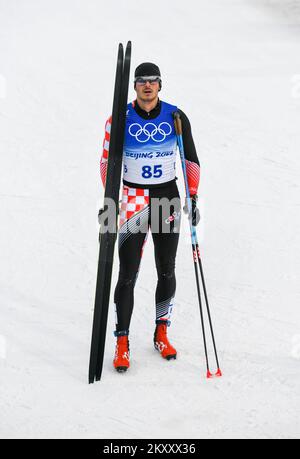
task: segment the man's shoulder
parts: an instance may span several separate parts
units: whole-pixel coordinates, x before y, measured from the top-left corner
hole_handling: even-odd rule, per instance
[[[174,104],[164,101],[161,100],[161,104],[163,107],[167,109],[178,110],[178,107]]]
[[[182,109],[180,109],[177,105],[171,104],[167,102],[163,101],[161,101],[161,102],[165,108],[166,111],[172,111],[170,112],[178,111],[181,117],[183,122],[188,123],[189,123],[189,121],[188,117]]]

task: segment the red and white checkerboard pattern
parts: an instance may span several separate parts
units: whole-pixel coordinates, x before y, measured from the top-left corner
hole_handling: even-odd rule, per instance
[[[106,121],[105,130],[105,136],[103,142],[103,150],[101,159],[100,164],[100,172],[103,185],[105,188],[106,182],[107,171],[108,163],[109,149],[110,137],[111,129],[112,117],[111,117]]]
[[[123,190],[122,201],[120,211],[120,227],[122,227],[126,221],[127,221],[131,218],[137,213],[141,211],[146,207],[149,206],[149,189],[132,188],[124,185]]]

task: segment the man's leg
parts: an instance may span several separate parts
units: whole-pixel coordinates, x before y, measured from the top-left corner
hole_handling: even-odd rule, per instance
[[[165,192],[166,197],[172,200],[175,198],[175,203],[170,206],[169,215],[166,219],[166,213],[161,211],[159,217],[159,232],[152,232],[155,250],[155,257],[157,273],[158,278],[156,292],[156,327],[154,335],[154,346],[159,351],[163,358],[168,360],[176,358],[177,354],[176,350],[170,343],[167,337],[167,328],[170,324],[170,320],[173,308],[173,302],[176,290],[176,285],[175,266],[179,237],[181,210],[181,206],[177,187],[176,185],[169,190]],[[158,225],[152,225],[153,221],[153,216],[151,213],[151,228]]]
[[[138,275],[142,255],[143,247],[147,238],[147,234],[138,233],[130,236],[119,249],[120,267],[118,282],[115,291],[114,299],[116,308],[116,331],[119,335],[123,332],[128,332],[129,330],[134,303],[134,289]]]
[[[149,223],[149,195],[148,190],[141,190],[124,187],[121,211],[121,216],[119,236],[119,250],[120,266],[119,277],[114,296],[116,311],[116,335],[128,334],[134,303],[134,289],[138,274],[144,246],[147,238]]]
[[[152,234],[155,248],[155,257],[158,280],[156,290],[156,322],[159,322],[163,320],[169,321],[171,316],[173,304],[173,300],[175,296],[176,288],[175,263],[179,239],[179,234],[173,233],[169,234]]]
[[[181,204],[177,186],[173,185],[171,188],[164,191],[164,197],[168,199],[171,204],[164,212],[162,209],[154,214],[151,211],[151,228],[155,251],[155,258],[158,280],[156,290],[156,321],[169,321],[171,315],[176,288],[175,265],[179,238],[181,215]],[[158,224],[154,221],[154,219],[158,220]]]

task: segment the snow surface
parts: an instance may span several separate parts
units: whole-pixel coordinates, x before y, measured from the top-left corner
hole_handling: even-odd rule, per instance
[[[0,295],[1,308],[0,341],[0,437],[9,438],[300,438],[300,374],[299,201],[300,29],[299,1],[268,0],[169,0],[144,5],[132,0],[50,0],[0,0],[0,141],[1,156]],[[177,362],[164,362],[153,349],[155,269],[151,237],[148,241],[136,290],[136,301],[131,330],[132,369],[125,375],[117,375],[111,366],[114,350],[114,309],[111,303],[103,381],[89,387],[87,375],[98,250],[97,212],[104,194],[99,181],[99,157],[105,119],[110,114],[118,41],[133,40],[133,67],[146,59],[159,63],[164,78],[162,99],[178,105],[189,115],[202,166],[201,201],[202,216],[201,233],[203,260],[224,379],[206,381],[200,322],[188,233],[183,231],[178,256],[178,290],[170,335],[180,354]],[[113,285],[117,275],[117,257]],[[135,95],[131,86],[130,99]]]

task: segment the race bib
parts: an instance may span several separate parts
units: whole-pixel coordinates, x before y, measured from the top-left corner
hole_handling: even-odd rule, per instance
[[[160,115],[151,121],[145,120],[138,115],[130,103],[126,121],[126,125],[124,151],[124,179],[129,182],[146,185],[159,184],[174,180],[176,176],[176,164],[177,144],[172,113],[177,109],[174,106],[161,102],[162,106]]]

